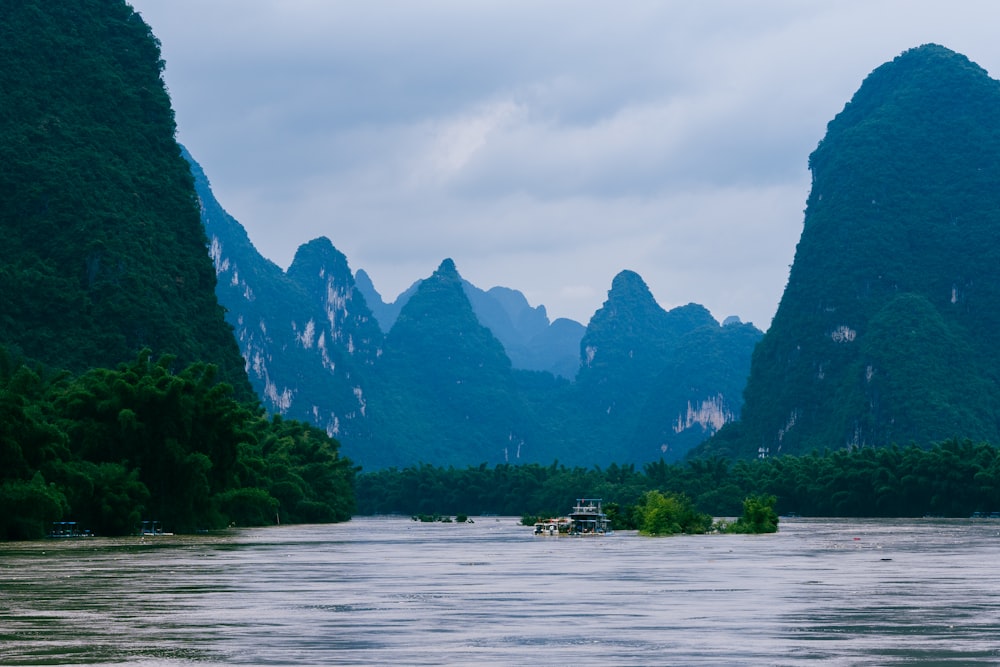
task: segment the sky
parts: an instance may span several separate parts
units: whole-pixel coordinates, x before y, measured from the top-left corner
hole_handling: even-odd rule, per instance
[[[544,305],[550,318],[568,317],[586,324],[607,297],[614,275],[627,268],[640,274],[663,309],[700,302],[719,320],[734,314],[766,331],[781,298],[800,233],[810,182],[808,156],[870,71],[909,48],[932,42],[962,53],[996,77],[1000,71],[1000,3],[855,0],[819,3],[796,0],[720,1],[474,0],[346,1],[336,0],[129,0],[159,38],[180,140],[205,170],[219,203],[245,227],[258,252],[286,269],[300,245],[324,235],[346,256],[352,270],[364,269],[387,302],[451,257],[463,277],[482,289],[500,285],[521,291],[533,306]]]

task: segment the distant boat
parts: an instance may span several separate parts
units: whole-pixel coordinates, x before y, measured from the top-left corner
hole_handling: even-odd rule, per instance
[[[534,535],[556,536],[568,534],[569,524],[569,519],[564,516],[559,518],[552,518],[534,523]]]
[[[160,521],[143,521],[139,532],[139,536],[170,536],[174,534],[170,532],[164,532]]]
[[[610,534],[612,529],[610,520],[602,509],[602,499],[579,498],[568,516],[541,521],[534,523],[534,534],[545,536],[592,536]]]
[[[80,538],[93,536],[90,530],[81,530],[76,521],[59,521],[57,522],[52,522],[48,537],[53,538]]]

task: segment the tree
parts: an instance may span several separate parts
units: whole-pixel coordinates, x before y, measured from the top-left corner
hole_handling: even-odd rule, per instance
[[[711,526],[712,520],[709,515],[700,513],[695,510],[689,498],[685,494],[671,493],[665,494],[654,490],[646,493],[640,506],[637,510],[637,514],[640,518],[639,529],[640,534],[654,536],[679,534],[677,533],[700,534],[706,532]]]
[[[775,510],[776,498],[772,496],[753,495],[743,500],[743,515],[734,522],[725,526],[725,532],[749,534],[770,533],[777,532],[779,519]]]

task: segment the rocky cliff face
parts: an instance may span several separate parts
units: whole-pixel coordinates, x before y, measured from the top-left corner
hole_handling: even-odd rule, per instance
[[[804,452],[812,449],[926,443],[952,437],[996,440],[1000,434],[996,417],[1000,355],[995,344],[1000,317],[1000,284],[996,270],[1000,256],[1000,118],[1000,83],[963,56],[935,44],[910,50],[873,71],[841,113],[830,122],[826,135],[810,158],[813,181],[791,275],[771,327],[754,354],[742,423],[708,445],[705,450],[744,456]]]
[[[267,411],[314,424],[346,442],[364,441],[370,436],[366,412],[367,388],[365,371],[381,353],[382,335],[355,284],[345,258],[324,238],[302,245],[287,273],[257,253],[242,226],[219,205],[201,168],[188,154],[201,206],[202,221],[209,238],[209,252],[216,268],[219,300],[226,305],[226,316],[235,331],[250,379]]]

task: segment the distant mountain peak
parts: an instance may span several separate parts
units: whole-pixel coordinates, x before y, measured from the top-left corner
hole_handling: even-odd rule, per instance
[[[444,258],[433,275],[450,280],[461,280],[461,278],[454,262],[451,258]]]
[[[613,296],[621,293],[648,295],[651,300],[653,298],[648,286],[639,274],[630,270],[621,270],[613,279],[609,296]]]
[[[614,277],[607,299],[591,319],[588,336],[592,336],[594,332],[610,327],[623,331],[630,331],[632,336],[641,336],[640,331],[661,328],[666,312],[656,301],[643,279],[635,271],[623,270]]]
[[[371,278],[364,269],[358,269],[355,273],[355,283],[359,286],[364,285],[366,289],[370,289],[372,293],[378,294],[378,293]]]
[[[420,282],[416,290],[403,307],[393,328],[394,331],[404,320],[424,318],[437,312],[438,308],[445,302],[462,314],[462,319],[476,322],[471,305],[463,290],[462,280],[453,260],[445,259],[430,277]]]
[[[294,256],[292,264],[287,273],[292,276],[299,272],[313,270],[333,270],[340,274],[350,275],[347,258],[343,253],[336,249],[332,242],[327,237],[323,236],[312,240],[305,244],[299,246]]]

